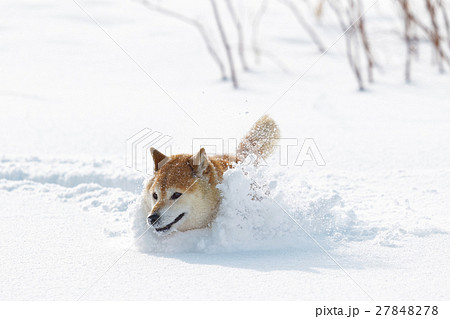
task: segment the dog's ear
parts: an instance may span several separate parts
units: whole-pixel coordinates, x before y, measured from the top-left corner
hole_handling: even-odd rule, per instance
[[[154,170],[155,172],[159,170],[169,159],[170,158],[166,156],[154,148],[152,147],[151,146],[150,151],[154,161]]]
[[[204,148],[201,148],[199,152],[195,155],[193,156],[192,161],[192,165],[194,170],[194,174],[198,177],[200,177],[205,173],[207,173],[207,169],[209,165],[209,161]]]

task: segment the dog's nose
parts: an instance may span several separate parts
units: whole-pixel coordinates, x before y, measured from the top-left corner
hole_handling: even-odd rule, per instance
[[[160,217],[161,216],[157,213],[153,213],[155,214],[150,214],[152,215],[148,216],[148,221],[150,225],[153,225]]]

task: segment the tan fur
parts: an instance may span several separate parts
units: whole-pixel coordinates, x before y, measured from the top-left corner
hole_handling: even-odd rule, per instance
[[[150,179],[145,188],[144,201],[150,210],[149,215],[161,216],[152,224],[157,230],[161,229],[179,219],[171,228],[183,231],[207,227],[215,218],[222,197],[216,186],[221,183],[224,172],[235,163],[243,160],[251,153],[265,158],[272,153],[276,140],[279,136],[279,129],[275,122],[268,116],[263,116],[252,128],[240,145],[236,157],[228,155],[207,156],[203,147],[196,155],[182,154],[167,157],[155,149],[151,149],[155,165],[154,177]],[[177,199],[170,198],[177,192],[183,194]],[[157,199],[152,198],[155,192]]]
[[[243,161],[248,155],[253,154],[264,159],[265,159],[272,153],[275,146],[276,142],[280,137],[280,131],[278,126],[274,120],[267,115],[263,115],[253,126],[241,142],[238,147],[237,154],[238,160]]]

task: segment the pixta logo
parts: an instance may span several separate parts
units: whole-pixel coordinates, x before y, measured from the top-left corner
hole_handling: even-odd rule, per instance
[[[151,174],[153,170],[153,160],[150,152],[150,148],[153,147],[159,150],[169,156],[171,155],[171,147],[170,142],[172,141],[172,137],[157,131],[153,131],[148,128],[144,128],[126,140],[126,166],[147,174]]]

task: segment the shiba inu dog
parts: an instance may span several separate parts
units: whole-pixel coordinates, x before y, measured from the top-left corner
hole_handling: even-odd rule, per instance
[[[208,156],[202,147],[196,155],[184,154],[175,155],[168,157],[152,147],[151,152],[154,162],[154,175],[148,182],[144,190],[143,198],[144,206],[148,213],[146,222],[158,232],[163,232],[175,229],[179,231],[185,231],[208,227],[215,217],[221,200],[221,195],[216,186],[221,183],[224,172],[234,164],[243,161],[251,154],[259,158],[265,159],[271,154],[280,135],[278,126],[273,119],[266,115],[256,122],[238,146],[236,156],[224,155]]]

